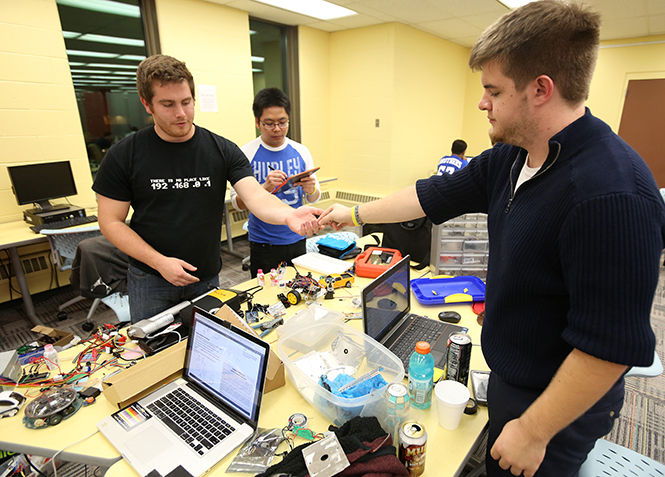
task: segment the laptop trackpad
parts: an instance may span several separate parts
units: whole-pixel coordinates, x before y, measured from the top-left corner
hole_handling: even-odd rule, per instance
[[[126,452],[129,458],[134,462],[144,462],[147,460],[159,461],[170,460],[164,457],[169,455],[172,448],[166,431],[158,425],[152,425],[152,423],[146,423],[129,436],[126,441]]]

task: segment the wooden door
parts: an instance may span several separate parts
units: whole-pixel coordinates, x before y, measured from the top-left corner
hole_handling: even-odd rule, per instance
[[[646,80],[630,80],[628,86],[618,134],[636,150],[646,162],[655,178],[659,188],[665,186],[665,79],[650,79]]]

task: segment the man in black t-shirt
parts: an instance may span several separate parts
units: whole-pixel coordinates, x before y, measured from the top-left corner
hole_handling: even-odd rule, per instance
[[[228,180],[252,213],[269,223],[285,225],[302,236],[318,231],[316,216],[322,211],[312,207],[291,208],[264,190],[254,178],[248,160],[235,144],[205,129],[193,124],[195,95],[193,78],[183,62],[165,55],[154,55],[143,61],[137,69],[137,87],[141,101],[154,121],[154,127],[145,128],[119,142],[109,150],[98,172],[92,189],[97,193],[99,225],[103,233],[111,242],[130,256],[128,287],[132,323],[147,318],[185,300],[194,298],[219,285],[218,275],[222,265],[219,248],[223,207]],[[129,226],[125,223],[130,205],[134,211]]]

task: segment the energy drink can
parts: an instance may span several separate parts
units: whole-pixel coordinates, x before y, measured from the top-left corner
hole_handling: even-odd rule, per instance
[[[401,425],[399,432],[399,459],[409,472],[410,477],[416,477],[424,474],[426,452],[427,434],[423,425],[416,421],[408,421]]]
[[[450,335],[448,343],[448,353],[446,367],[446,379],[458,381],[466,386],[468,382],[472,344],[470,336],[465,333],[454,333]]]

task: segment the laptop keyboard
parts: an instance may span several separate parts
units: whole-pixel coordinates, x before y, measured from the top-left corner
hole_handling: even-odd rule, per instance
[[[170,428],[184,441],[200,455],[204,455],[212,448],[235,430],[231,425],[215,414],[181,389],[176,389],[147,406],[150,411]]]
[[[408,316],[413,317],[407,328],[390,347],[391,351],[400,358],[404,365],[405,372],[408,372],[408,365],[409,359],[415,348],[417,341],[426,341],[433,345],[444,331],[446,327],[445,323],[427,318],[419,315],[412,314]]]

